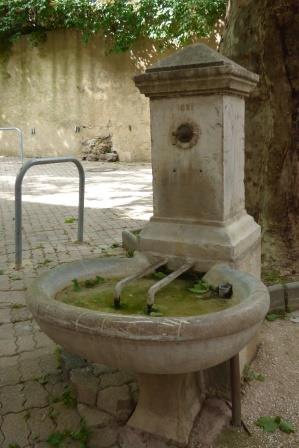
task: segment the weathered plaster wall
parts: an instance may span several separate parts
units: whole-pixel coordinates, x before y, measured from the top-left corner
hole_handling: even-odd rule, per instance
[[[100,37],[95,38],[86,47],[82,42],[81,37],[76,32],[57,32],[49,34],[47,42],[37,48],[32,48],[24,37],[14,47],[11,55],[6,63],[1,60],[0,79],[0,127],[15,126],[22,128],[24,132],[25,148],[25,156],[67,155],[78,154],[82,140],[94,137],[109,129],[111,133],[114,147],[119,153],[121,160],[150,160],[149,113],[147,99],[140,95],[131,78],[138,70],[137,64],[129,54],[115,55],[105,55],[105,49]],[[18,151],[18,140],[15,134],[1,132],[0,137],[0,155],[16,155]],[[80,127],[80,133],[75,132],[76,125]],[[35,136],[30,132],[35,127]]]
[[[95,37],[86,46],[78,33],[69,31],[49,32],[47,41],[36,48],[31,47],[25,36],[15,44],[7,61],[0,57],[0,127],[15,126],[24,130],[25,156],[78,155],[82,141],[100,135],[108,130],[112,134],[113,148],[117,150],[122,161],[150,161],[150,132],[148,100],[140,94],[132,80],[133,75],[165,55],[157,54],[153,49],[141,43],[139,51],[122,54],[105,54],[106,49],[100,36]],[[0,155],[18,155],[18,139],[15,133],[0,132]],[[215,48],[217,41],[211,40],[208,44]],[[75,132],[76,126],[80,127],[80,133]]]

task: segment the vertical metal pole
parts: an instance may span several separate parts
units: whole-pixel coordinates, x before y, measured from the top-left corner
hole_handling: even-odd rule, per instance
[[[24,148],[23,131],[20,129],[18,129],[20,136],[20,156],[21,162],[23,165],[24,159]]]
[[[80,163],[76,163],[77,169],[78,167],[79,177],[79,197],[78,218],[78,231],[77,238],[79,242],[83,242],[83,238],[84,218],[84,205],[85,183],[85,175],[84,170],[81,164]]]
[[[20,270],[22,263],[22,182],[24,175],[27,170],[27,168],[24,169],[24,165],[17,176],[15,184],[15,252],[15,266],[16,270]]]
[[[240,372],[239,357],[239,353],[230,359],[230,366],[231,388],[232,410],[232,426],[240,427],[242,423],[241,418],[241,385]]]

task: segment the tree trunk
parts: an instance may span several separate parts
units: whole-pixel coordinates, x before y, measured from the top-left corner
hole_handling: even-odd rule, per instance
[[[245,180],[247,210],[262,225],[263,245],[263,263],[265,271],[278,271],[286,277],[298,276],[299,270],[299,37],[299,0],[231,0],[228,11],[226,27],[221,51],[235,61],[260,75],[260,84],[251,98],[247,100],[246,123],[245,133],[246,137],[246,157]]]

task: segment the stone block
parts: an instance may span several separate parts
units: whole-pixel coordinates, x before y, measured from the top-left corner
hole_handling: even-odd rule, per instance
[[[91,437],[89,443],[89,447],[92,448],[107,448],[112,446],[117,440],[118,432],[117,428],[109,427],[111,428],[102,428],[92,431]]]
[[[95,376],[94,376],[90,367],[84,367],[86,368],[75,369],[71,371],[70,378],[71,383],[75,391],[77,398],[78,402],[86,404],[91,406],[95,406],[96,402],[97,393],[99,386],[99,379]]]
[[[16,309],[12,309],[11,312],[11,320],[13,323],[18,322],[28,321],[28,320],[32,319],[32,315],[27,307],[23,307],[23,308]]]
[[[270,310],[281,308],[279,309],[285,309],[285,293],[283,285],[279,284],[277,285],[273,285],[269,287],[268,288],[270,296]]]
[[[121,448],[177,448],[177,445],[175,446],[169,443],[169,441],[165,441],[148,433],[143,432],[135,428],[133,428],[126,426],[120,429],[120,435],[119,440]]]
[[[24,410],[24,403],[25,399],[22,390],[24,386],[16,384],[17,385],[12,385],[1,387],[0,392],[0,401],[1,405],[0,410],[0,415],[4,415],[10,413],[15,413],[20,412]]]
[[[13,356],[9,357],[1,357],[0,368],[0,382],[1,386],[10,385],[11,385],[15,384],[19,382],[21,378],[20,372],[18,368],[18,357],[16,356]]]
[[[5,435],[5,439],[4,443],[3,448],[10,448],[15,445],[22,447],[27,446],[28,444],[29,429],[26,422],[26,413],[24,412],[15,414],[11,413],[3,417],[3,421],[2,423],[1,430]]]
[[[82,404],[79,403],[77,407],[79,413],[81,417],[85,419],[87,426],[92,427],[104,427],[111,423],[113,421],[113,417],[105,412],[89,406]]]
[[[44,387],[36,381],[29,381],[31,382],[26,382],[24,385],[23,393],[25,397],[25,401],[24,405],[26,409],[31,408],[43,407],[47,405],[48,403],[48,394]]]
[[[130,395],[129,387],[126,385],[108,388],[103,390],[98,393],[97,402],[97,407],[102,410],[116,417],[117,421],[122,422],[126,422],[129,417],[132,413],[134,409],[134,405]]]
[[[7,340],[3,340],[5,341],[0,341],[0,352],[1,356],[9,356],[13,355],[17,353],[17,346],[14,340],[9,341]]]
[[[9,308],[5,308],[1,310],[0,317],[0,324],[3,324],[10,323],[11,319],[11,309]]]
[[[120,386],[128,383],[134,381],[135,378],[133,373],[128,371],[121,370],[113,373],[110,373],[102,375],[100,379],[100,389],[104,389],[108,387],[115,386]]]
[[[112,367],[101,364],[92,364],[92,369],[95,376],[100,376],[103,374],[116,372],[118,370]]]
[[[286,284],[287,295],[288,301],[288,306],[292,309],[299,309],[299,282],[294,282]]]
[[[32,334],[26,334],[28,335],[19,336],[17,339],[18,352],[20,353],[26,351],[31,351],[35,350],[36,344]]]
[[[55,418],[57,426],[56,429],[58,431],[66,431],[64,430],[75,431],[79,429],[80,423],[80,417],[76,409],[72,408],[68,408],[62,403],[56,403],[52,405],[53,410],[53,414]]]
[[[44,408],[40,409],[36,408],[29,411],[28,415],[28,419],[27,423],[30,429],[30,435],[29,440],[34,443],[35,448],[35,442],[40,441],[46,441],[50,434],[55,431],[55,425],[53,421],[50,417],[50,408]]]
[[[62,349],[61,356],[61,367],[64,374],[65,378],[68,378],[71,370],[83,367],[87,365],[87,361],[80,357],[76,355],[69,353]]]

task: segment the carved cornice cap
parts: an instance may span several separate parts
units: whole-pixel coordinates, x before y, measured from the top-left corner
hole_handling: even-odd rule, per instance
[[[243,96],[249,96],[250,92],[254,89],[259,80],[259,76],[251,72],[207,46],[203,44],[193,44],[182,49],[170,56],[157,62],[147,69],[144,74],[138,75],[134,77],[135,84],[139,88],[140,92],[151,98],[158,97],[164,97],[217,94],[225,94]]]

